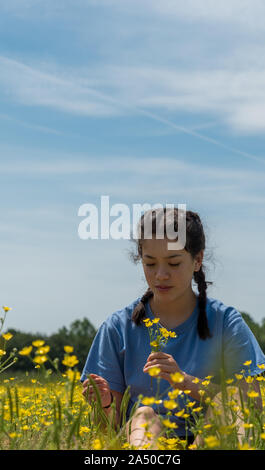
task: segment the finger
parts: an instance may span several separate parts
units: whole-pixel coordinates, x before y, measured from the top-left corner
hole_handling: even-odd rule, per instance
[[[92,378],[96,384],[105,383],[107,383],[107,381],[103,378],[99,376],[96,376],[94,379],[92,376]]]
[[[172,357],[172,356],[161,351],[156,351],[158,352],[153,352],[149,355],[147,360],[151,360],[157,358],[159,358]]]
[[[161,365],[165,365],[170,364],[168,360],[168,359],[163,360],[161,359],[159,360],[155,360],[148,362],[145,364],[144,368],[149,367],[159,367]]]

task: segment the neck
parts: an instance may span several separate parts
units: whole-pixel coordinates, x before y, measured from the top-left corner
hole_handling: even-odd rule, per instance
[[[160,318],[162,323],[166,326],[172,328],[184,322],[192,313],[196,307],[197,297],[191,288],[191,291],[189,291],[178,298],[167,302],[158,298],[155,294],[149,301],[151,309],[154,315],[155,316]]]

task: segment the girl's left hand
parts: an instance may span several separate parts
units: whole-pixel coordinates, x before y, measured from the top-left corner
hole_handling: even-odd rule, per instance
[[[170,374],[173,374],[177,372],[185,376],[185,374],[180,369],[178,365],[172,356],[163,352],[159,351],[160,352],[152,352],[147,359],[147,361],[143,369],[143,372],[148,372],[149,369],[153,367],[158,367],[162,371],[155,377],[160,377],[168,381],[171,386],[180,388],[181,383],[176,384],[171,380]]]

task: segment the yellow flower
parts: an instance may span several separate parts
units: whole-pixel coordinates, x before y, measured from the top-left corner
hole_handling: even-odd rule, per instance
[[[174,338],[177,337],[176,333],[174,332],[168,331],[170,332],[168,332],[170,337]]]
[[[149,439],[150,439],[154,436],[153,435],[151,432],[145,431],[144,435]]]
[[[75,355],[71,356],[65,356],[64,360],[61,362],[68,367],[74,367],[77,363],[78,365],[79,361]]]
[[[184,411],[185,411],[183,408],[182,410],[176,413],[175,414],[174,412],[175,416],[179,417],[183,417]]]
[[[75,381],[78,381],[79,380],[81,375],[79,371],[74,372],[73,370],[69,369],[66,371],[66,375],[71,382],[74,380],[74,376],[75,377]]]
[[[179,389],[175,388],[173,391],[169,391],[168,394],[169,398],[172,399],[176,398],[181,392]]]
[[[246,382],[248,383],[252,383],[254,379],[253,377],[249,376],[248,375],[245,379]]]
[[[265,433],[261,433],[260,436],[261,439],[265,440]]]
[[[205,380],[203,381],[202,382],[203,387],[204,386],[208,386],[210,382],[209,380]]]
[[[211,448],[218,447],[220,445],[220,441],[215,437],[217,436],[212,436],[214,435],[207,437],[204,438],[204,439],[207,446],[207,447]]]
[[[241,380],[243,377],[243,375],[241,374],[235,374],[235,376],[237,380]]]
[[[200,382],[199,378],[195,378],[192,380],[193,381],[191,382],[196,384]]]
[[[188,449],[191,450],[196,450],[197,449],[197,445],[196,444],[192,444],[188,446]]]
[[[35,363],[40,365],[41,364],[45,363],[48,359],[45,355],[37,355],[33,360]]]
[[[228,379],[227,378],[226,383],[229,384],[233,383],[234,380],[232,379]]]
[[[32,342],[32,345],[38,348],[44,345],[45,343],[45,341],[43,340],[36,340]]]
[[[259,393],[258,393],[253,390],[254,391],[248,391],[247,394],[250,398],[255,398],[259,396]]]
[[[168,419],[164,419],[166,420],[163,420],[163,424],[167,427],[176,429],[178,427],[176,423],[172,422]]]
[[[261,369],[265,369],[265,364],[258,364],[258,367]]]
[[[151,368],[147,371],[150,376],[153,377],[158,376],[160,374],[161,370],[159,367],[154,366],[154,367]]]
[[[250,429],[253,428],[253,424],[251,423],[243,423],[243,427],[246,429]]]
[[[19,354],[23,356],[29,355],[32,350],[32,346],[27,346],[29,347],[24,347],[20,352],[19,350]]]
[[[142,404],[145,405],[150,405],[155,403],[155,398],[153,397],[144,397],[142,400]]]
[[[2,335],[3,337],[6,341],[10,340],[13,336],[13,333],[12,335],[9,331],[8,333]]]
[[[254,448],[249,445],[249,444],[245,442],[244,444],[240,444],[240,442],[238,446],[239,450],[254,450]]]
[[[150,342],[150,346],[154,347],[156,347],[154,348],[159,347],[159,342],[157,340],[153,340],[155,341]]]
[[[140,427],[142,427],[146,429],[150,428],[149,427],[149,423],[147,422],[140,424]]]
[[[82,434],[90,432],[90,428],[86,426],[80,426],[80,435],[84,435]]]
[[[207,424],[203,426],[205,428],[203,429],[208,429],[212,427],[212,424]]]
[[[148,321],[143,320],[145,321],[145,326],[147,327],[151,327],[153,323],[152,322],[152,321],[148,319]]]
[[[94,439],[92,444],[92,448],[96,450],[98,450],[102,449],[102,445],[100,441],[100,439]]]
[[[161,328],[159,329],[161,333],[164,338],[168,338],[169,334],[168,330],[165,328]]]
[[[247,366],[250,365],[252,362],[252,360],[249,360],[244,363],[242,364]]]
[[[180,383],[184,381],[184,375],[178,372],[177,372],[170,374],[171,380],[175,383]]]
[[[130,448],[130,444],[127,442],[122,445],[122,449],[129,449]]]
[[[168,410],[172,410],[176,408],[177,407],[177,403],[173,400],[164,400],[163,404],[165,408],[170,409]]]
[[[67,353],[72,353],[74,349],[74,347],[73,346],[65,345],[64,347],[64,351]]]
[[[12,309],[6,306],[1,307],[3,308],[5,312],[7,312],[11,310]]]
[[[158,323],[160,320],[160,318],[156,318],[151,322],[154,324]]]
[[[195,412],[199,412],[204,408],[200,407],[196,407],[198,408],[193,408],[193,411]]]
[[[189,402],[186,406],[190,408],[192,408],[196,403],[196,401],[192,401],[194,402]]]
[[[35,354],[42,355],[47,354],[50,350],[50,346],[46,345],[47,346],[40,347],[36,350]]]

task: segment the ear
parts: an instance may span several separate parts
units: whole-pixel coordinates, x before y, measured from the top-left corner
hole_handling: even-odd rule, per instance
[[[199,271],[201,267],[203,259],[204,253],[204,252],[202,249],[195,257],[195,264],[194,269],[195,271]]]

